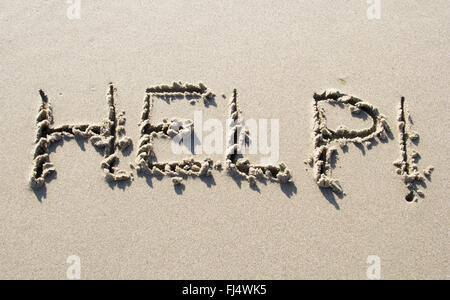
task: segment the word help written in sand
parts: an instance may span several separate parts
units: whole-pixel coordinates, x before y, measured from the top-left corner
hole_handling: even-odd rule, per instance
[[[337,155],[338,147],[345,149],[349,143],[357,144],[371,148],[377,141],[387,142],[391,133],[386,119],[376,107],[358,98],[341,93],[336,90],[327,90],[321,93],[314,94],[313,111],[313,121],[314,153],[306,163],[310,163],[314,171],[314,179],[319,187],[332,189],[335,193],[343,194],[343,190],[338,180],[331,178],[332,161]],[[210,177],[213,170],[222,170],[223,166],[221,162],[215,162],[209,158],[199,161],[189,158],[176,162],[161,162],[157,161],[153,145],[156,139],[171,139],[179,143],[184,139],[190,138],[196,124],[191,120],[171,118],[165,118],[162,123],[153,123],[152,116],[154,102],[159,100],[176,99],[183,99],[192,104],[202,103],[207,107],[214,102],[215,94],[203,84],[194,85],[175,82],[171,85],[163,85],[147,88],[139,126],[141,135],[135,164],[130,166],[138,172],[156,176],[169,176],[175,185],[182,185],[185,177]],[[32,187],[36,189],[44,186],[46,182],[56,171],[50,160],[49,146],[63,139],[87,138],[95,148],[103,151],[104,157],[100,166],[109,182],[133,181],[133,173],[119,169],[119,152],[127,150],[133,143],[125,134],[125,112],[117,110],[115,100],[115,87],[110,83],[107,93],[108,116],[99,124],[65,125],[54,127],[52,107],[47,95],[40,89],[41,104],[36,121],[37,127],[36,144],[34,152],[34,165],[30,182]],[[229,106],[230,114],[227,124],[227,145],[225,153],[225,168],[229,174],[248,181],[251,186],[256,186],[257,181],[287,184],[294,182],[291,173],[284,162],[277,165],[257,165],[244,158],[242,149],[249,145],[251,138],[249,130],[241,119],[237,90],[235,89]],[[411,201],[424,194],[417,185],[424,185],[424,177],[429,178],[434,168],[430,167],[421,173],[418,171],[417,162],[419,155],[416,151],[409,151],[409,142],[417,143],[418,135],[407,128],[407,121],[404,98],[402,97],[399,118],[401,159],[394,163],[409,190],[406,200]],[[349,108],[353,115],[366,113],[372,120],[372,127],[360,130],[351,130],[342,125],[335,130],[327,128],[324,110],[320,107],[319,103],[329,103]]]

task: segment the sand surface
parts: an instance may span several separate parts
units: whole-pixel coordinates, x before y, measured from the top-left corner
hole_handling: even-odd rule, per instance
[[[380,257],[382,279],[449,279],[449,108],[449,18],[448,1],[403,1],[382,0],[382,17],[378,20],[367,19],[367,1],[102,1],[81,1],[81,19],[68,19],[66,1],[33,1],[1,1],[0,6],[0,100],[2,105],[0,135],[1,184],[0,189],[0,279],[66,279],[67,258],[73,254],[81,258],[81,279],[366,279],[367,257],[373,255]],[[250,188],[248,182],[233,179],[225,170],[212,172],[213,179],[188,178],[182,187],[174,187],[171,179],[139,175],[128,166],[135,162],[139,145],[141,115],[147,88],[176,81],[204,84],[216,94],[216,106],[203,109],[204,118],[227,119],[234,88],[238,91],[243,118],[280,119],[280,162],[286,163],[295,184],[259,183],[257,188]],[[314,178],[314,168],[304,163],[314,154],[313,127],[313,95],[329,88],[357,97],[376,107],[385,116],[393,135],[386,143],[379,142],[369,149],[349,143],[347,153],[338,148],[339,158],[333,166],[332,177],[338,179],[345,193],[341,196],[319,188]],[[50,159],[58,173],[43,189],[32,190],[29,183],[36,137],[36,119],[41,101],[39,90],[44,90],[53,105],[54,124],[100,124],[108,115],[107,90],[111,81],[117,90],[115,97],[117,108],[126,111],[126,134],[133,142],[132,150],[120,157],[120,168],[134,174],[132,184],[108,185],[100,166],[104,157],[89,143],[79,139],[68,140],[50,149]],[[417,169],[435,168],[418,201],[410,203],[405,200],[408,191],[393,162],[401,157],[398,120],[401,96],[405,99],[413,130],[420,133],[420,142],[413,147],[422,155]],[[349,110],[325,104],[328,126],[333,129],[343,124],[356,129],[371,127],[370,120],[352,117]],[[174,117],[193,118],[193,107],[186,103],[162,103],[155,105],[154,120]],[[154,144],[162,160],[177,159],[163,145]],[[212,159],[224,161],[224,156],[216,156]]]

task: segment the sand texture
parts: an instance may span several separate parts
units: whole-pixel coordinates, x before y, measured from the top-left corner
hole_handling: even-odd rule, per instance
[[[336,1],[199,1],[127,1],[81,0],[80,18],[69,13],[67,1],[0,1],[0,83],[1,118],[0,169],[0,279],[67,279],[68,257],[80,257],[81,279],[368,279],[369,256],[381,259],[381,279],[449,279],[449,149],[450,16],[447,1],[381,0],[381,19],[368,19],[366,0]],[[170,146],[180,135],[193,141],[183,153],[174,153]],[[250,153],[252,149],[265,143],[280,150],[276,161],[270,161],[272,152]],[[280,139],[260,138],[263,124],[272,135],[277,130]],[[214,145],[216,151],[204,151],[202,143]],[[247,120],[258,120],[258,133]],[[217,131],[224,142],[210,138]],[[200,119],[214,130],[198,125]]]

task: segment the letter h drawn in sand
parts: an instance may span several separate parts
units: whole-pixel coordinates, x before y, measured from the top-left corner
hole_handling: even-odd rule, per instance
[[[172,180],[175,185],[182,185],[183,177],[194,176],[202,177],[205,176],[211,176],[211,170],[214,164],[210,158],[203,161],[197,161],[191,158],[178,162],[158,162],[154,150],[154,140],[158,138],[175,140],[181,144],[182,142],[193,154],[195,151],[192,147],[192,141],[194,129],[196,125],[192,120],[164,119],[162,123],[156,125],[152,121],[152,114],[155,100],[170,101],[176,99],[187,99],[192,105],[202,100],[206,107],[213,101],[215,96],[206,86],[201,83],[198,85],[178,83],[174,82],[171,86],[165,85],[157,86],[147,89],[143,107],[143,111],[140,126],[140,132],[141,136],[139,146],[136,162],[136,170],[141,173],[144,172],[151,175],[172,177]]]
[[[333,192],[342,195],[343,191],[339,182],[331,177],[332,160],[337,154],[337,145],[344,149],[348,143],[361,144],[370,148],[377,138],[382,142],[388,141],[390,130],[385,117],[379,113],[378,109],[370,104],[355,97],[342,94],[336,90],[327,90],[319,94],[314,94],[314,105],[313,103],[314,115],[313,117],[314,123],[313,131],[314,135],[314,153],[307,163],[313,164],[314,178],[319,187],[324,188],[331,188]],[[365,113],[372,118],[373,124],[370,128],[359,130],[351,130],[342,125],[335,130],[328,128],[326,124],[326,119],[324,111],[319,105],[320,102],[343,105],[349,107],[352,114]]]
[[[52,174],[57,172],[50,160],[50,146],[63,139],[86,138],[92,143],[94,147],[104,152],[104,159],[101,164],[107,180],[113,181],[132,180],[132,174],[121,170],[115,166],[119,163],[118,150],[123,151],[131,145],[131,140],[125,136],[125,119],[123,110],[117,114],[115,103],[115,88],[111,83],[108,90],[107,98],[109,109],[108,118],[103,121],[103,124],[67,125],[62,125],[58,127],[53,127],[53,113],[51,105],[47,95],[41,90],[39,91],[41,99],[41,104],[36,121],[37,129],[36,144],[34,154],[34,166],[30,181],[32,188],[39,188],[45,186],[46,179],[49,179]]]

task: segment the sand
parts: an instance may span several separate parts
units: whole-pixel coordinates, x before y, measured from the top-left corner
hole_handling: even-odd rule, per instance
[[[80,19],[67,17],[67,1],[31,1],[21,2],[4,1],[0,5],[0,68],[1,129],[0,279],[66,279],[72,257],[80,258],[81,279],[366,279],[371,257],[380,257],[382,279],[449,279],[449,244],[448,160],[449,97],[449,18],[447,1],[382,1],[381,19],[368,20],[366,1],[132,1],[81,1]],[[223,136],[237,145],[224,149],[223,154],[175,155],[166,147],[173,136],[194,126],[194,110],[202,110],[204,119],[278,119],[280,124],[279,163],[267,165],[259,163],[263,155],[236,155],[235,150],[253,139],[247,130]]]

